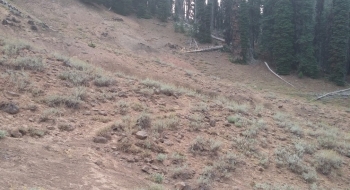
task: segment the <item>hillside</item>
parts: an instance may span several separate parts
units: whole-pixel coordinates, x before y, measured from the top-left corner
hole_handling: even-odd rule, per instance
[[[284,77],[297,87],[292,88],[276,78],[258,61],[251,65],[232,64],[227,53],[215,52],[192,54],[183,53],[182,48],[187,47],[189,38],[182,34],[174,33],[173,24],[117,15],[103,7],[83,5],[77,1],[14,0],[10,2],[21,14],[5,5],[0,4],[0,17],[3,22],[0,26],[0,90],[2,94],[0,101],[0,189],[92,189],[96,190],[119,189],[324,189],[350,189],[350,120],[349,99],[327,99],[323,102],[309,101],[320,94],[338,89],[334,85],[323,80],[300,79],[295,76]]]

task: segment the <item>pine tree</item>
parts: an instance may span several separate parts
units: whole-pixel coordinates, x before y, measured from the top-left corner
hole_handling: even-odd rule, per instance
[[[277,68],[277,73],[283,75],[290,74],[291,68],[291,64],[294,58],[293,55],[294,51],[293,47],[294,33],[294,27],[292,22],[293,16],[293,8],[291,2],[288,0],[278,0],[275,5],[274,20],[274,25],[273,48],[273,55]]]
[[[233,35],[232,32],[231,21],[233,13],[233,1],[231,0],[222,0],[221,5],[222,3],[222,9],[223,21],[222,26],[224,34],[224,38],[227,45],[228,43],[228,45],[232,43],[232,39]]]
[[[211,4],[207,5],[205,4],[205,0],[197,0],[196,3],[196,12],[197,10],[196,16],[197,24],[196,22],[197,27],[196,37],[200,43],[210,43],[211,41],[210,21],[211,15]]]
[[[238,13],[239,21],[239,25],[240,43],[240,53],[241,61],[244,63],[246,63],[249,57],[249,25],[250,27],[249,18],[249,11],[247,1],[243,0],[241,0],[239,4],[239,9]]]
[[[274,16],[275,6],[277,0],[265,0],[263,3],[263,13],[261,23],[262,32],[261,35],[261,41],[260,46],[263,53],[267,54],[266,58],[267,57],[272,57],[274,28],[275,20]]]
[[[146,0],[138,0],[133,2],[137,10],[137,17],[140,18],[144,18],[148,19],[151,18],[150,12],[148,8],[148,1]]]
[[[348,64],[349,38],[349,0],[333,0],[332,17],[332,29],[329,50],[329,54],[330,58],[328,60],[329,64],[331,68],[331,73],[330,80],[337,84],[341,86],[345,85],[345,77],[347,73]]]
[[[254,51],[255,49],[255,45],[258,41],[260,33],[261,13],[261,9],[260,11],[261,5],[261,0],[250,0],[248,1],[249,11],[249,22],[250,26],[249,27],[250,33],[250,46]]]
[[[299,76],[305,75],[314,78],[316,78],[318,74],[318,70],[316,60],[314,53],[313,38],[314,40],[314,30],[315,22],[313,17],[315,0],[293,0],[294,8],[294,14],[295,36],[294,44],[295,54],[295,66],[298,68]]]
[[[170,15],[170,1],[168,0],[157,0],[157,17],[158,17],[160,21],[164,22],[168,21],[167,20]]]

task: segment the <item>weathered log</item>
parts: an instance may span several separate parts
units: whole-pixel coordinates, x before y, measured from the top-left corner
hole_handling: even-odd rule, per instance
[[[222,38],[217,37],[213,35],[211,35],[212,38],[220,41],[224,42],[226,41]]]
[[[295,86],[288,82],[277,74],[271,69],[267,63],[266,61],[265,64],[270,71],[271,72],[280,79],[286,83],[290,85],[295,88]]]
[[[215,46],[213,47],[202,49],[190,51],[186,51],[185,53],[195,53],[199,52],[212,51],[216,50],[221,49],[224,47],[222,46]]]
[[[315,101],[319,100],[325,97],[333,95],[344,92],[349,91],[350,91],[350,88],[346,89],[345,89],[337,91],[330,92],[318,97],[315,99],[313,100]]]

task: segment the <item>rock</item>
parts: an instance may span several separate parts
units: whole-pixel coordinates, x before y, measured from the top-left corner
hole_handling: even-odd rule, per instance
[[[185,182],[179,182],[174,185],[176,190],[185,190],[185,189],[187,186]]]
[[[60,131],[65,131],[69,132],[74,130],[75,128],[76,127],[69,124],[62,124],[63,125],[59,125],[58,129],[59,127]]]
[[[144,165],[141,169],[142,171],[149,174],[150,172],[150,167],[146,165]]]
[[[260,167],[259,166],[258,171],[263,172],[264,170],[264,168]]]
[[[21,21],[16,19],[15,17],[12,17],[11,20],[16,23],[20,23]]]
[[[97,161],[94,163],[98,166],[103,167],[104,165],[102,161]]]
[[[279,105],[278,107],[279,109],[283,108],[283,105]]]
[[[216,121],[214,120],[210,120],[209,124],[210,124],[211,127],[215,127],[216,125]]]
[[[107,116],[107,113],[104,111],[100,111],[102,110],[98,111],[98,114],[103,116]]]
[[[103,32],[101,35],[104,37],[107,37],[108,35],[108,33],[107,32]]]
[[[19,113],[19,107],[15,104],[11,102],[8,103],[2,102],[0,104],[0,110],[1,110],[7,113],[11,114],[15,114]]]
[[[152,169],[156,170],[160,170],[159,169],[157,166],[153,165],[151,165]]]
[[[7,94],[14,97],[20,97],[20,95],[16,93],[11,91],[7,91]]]
[[[53,126],[47,126],[46,128],[49,130],[55,130],[55,127]]]
[[[23,136],[22,133],[21,134],[19,130],[13,130],[12,132],[11,130],[10,136],[14,138],[21,138]]]
[[[148,136],[147,132],[145,131],[138,131],[135,135],[137,136],[135,137],[141,140],[145,140]]]
[[[169,140],[165,140],[164,143],[165,145],[169,146],[173,146],[175,144]]]
[[[29,20],[28,23],[28,24],[33,25],[34,25],[34,21],[33,20]]]
[[[33,24],[30,28],[31,30],[36,31],[39,29],[34,25]]]
[[[122,22],[125,21],[121,18],[119,17],[115,17],[111,20]]]
[[[2,25],[12,25],[14,24],[10,21],[4,19],[2,22]]]
[[[151,158],[147,158],[149,157],[145,158],[144,157],[144,161],[147,163],[153,163],[154,160]]]
[[[107,138],[98,136],[99,137],[95,137],[93,140],[93,142],[98,143],[106,144],[108,142]]]

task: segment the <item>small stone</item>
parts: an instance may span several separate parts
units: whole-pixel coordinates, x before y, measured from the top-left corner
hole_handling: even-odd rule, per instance
[[[31,122],[34,122],[34,119],[32,118],[27,119]]]
[[[13,25],[13,23],[9,21],[4,19],[2,22],[3,25]]]
[[[138,131],[135,135],[137,136],[135,137],[141,140],[145,140],[148,136],[147,132],[143,131]]]
[[[16,93],[11,91],[7,91],[7,94],[14,97],[20,97],[20,95]]]
[[[168,146],[173,146],[175,144],[170,141],[171,140],[167,140],[163,142],[165,143],[164,144]]]
[[[107,116],[107,113],[104,111],[99,111],[98,113],[100,114],[98,115]]]
[[[55,127],[53,126],[47,126],[46,128],[49,130],[55,130]]]
[[[178,190],[185,190],[186,186],[187,186],[185,182],[179,182],[175,184],[175,189]]]
[[[263,172],[264,170],[264,168],[260,167],[259,166],[258,171]]]
[[[85,115],[91,115],[91,112],[90,111],[86,111],[82,114]]]
[[[143,160],[147,163],[153,163],[154,160],[151,158],[146,158]]]
[[[101,167],[104,166],[103,162],[101,161],[96,161],[95,164]]]
[[[58,128],[62,131],[66,131],[69,132],[75,130],[75,126],[73,126],[69,124],[62,124],[64,125],[60,125]]]
[[[12,131],[11,131],[10,135],[12,136],[10,137],[17,138],[21,138],[23,136],[22,133],[19,132],[19,130],[14,130]]]
[[[210,120],[209,124],[210,124],[211,127],[215,127],[216,125],[216,121],[214,120]]]
[[[0,110],[4,111],[5,112],[13,115],[14,114],[20,113],[19,112],[19,107],[15,104],[11,102],[7,103],[3,102],[1,103],[0,104]]]
[[[150,172],[150,167],[146,165],[144,165],[141,170],[144,172],[149,174]]]
[[[30,28],[31,30],[36,31],[39,29],[34,25],[33,24]]]
[[[99,143],[105,144],[109,141],[104,137],[97,136],[99,137],[95,137],[93,141],[93,142],[98,143]]]
[[[34,25],[34,21],[33,20],[29,20],[28,23],[28,24],[33,25]]]
[[[159,169],[157,166],[153,165],[151,165],[152,169],[156,170],[160,170]]]
[[[283,105],[279,105],[278,107],[279,109],[283,108]]]

